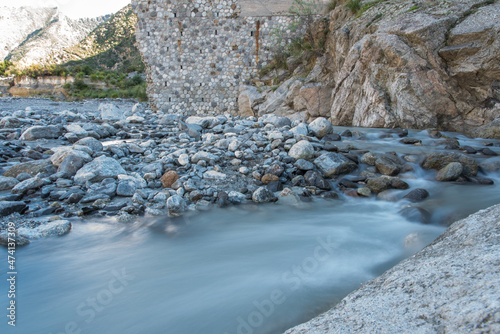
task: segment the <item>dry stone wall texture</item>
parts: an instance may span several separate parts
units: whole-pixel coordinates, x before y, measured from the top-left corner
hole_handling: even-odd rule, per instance
[[[156,1],[134,0],[131,4],[138,16],[137,40],[147,66],[148,86],[148,95],[153,106],[165,112],[179,112],[185,114],[206,114],[219,113],[237,110],[238,87],[258,72],[257,70],[269,62],[272,55],[272,47],[281,39],[289,40],[296,34],[301,34],[300,25],[291,24],[297,19],[283,11],[283,1],[271,1],[269,5],[262,8],[249,6],[249,0],[242,4],[234,0],[210,0],[184,1],[166,0]],[[266,16],[245,16],[245,13],[262,14]],[[299,26],[298,30],[292,27]]]

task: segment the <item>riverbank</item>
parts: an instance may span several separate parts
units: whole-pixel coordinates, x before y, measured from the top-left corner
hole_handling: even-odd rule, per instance
[[[108,216],[124,222],[133,220],[140,216],[175,216],[206,211],[214,207],[271,203],[300,207],[318,199],[338,201],[354,198],[361,200],[371,198],[399,203],[401,216],[411,221],[446,225],[474,211],[499,202],[498,180],[500,167],[500,141],[473,139],[454,133],[441,133],[435,130],[371,129],[334,127],[322,117],[309,124],[274,116],[240,118],[227,115],[208,117],[184,117],[174,114],[165,115],[148,110],[146,105],[129,101],[89,101],[65,104],[39,99],[8,99],[0,99],[1,120],[0,138],[2,145],[0,210],[3,223],[15,218],[21,228],[35,228],[34,232],[24,233],[27,239],[70,232],[71,219]]]
[[[440,237],[420,252],[397,265],[379,277],[366,283],[360,288],[349,295],[331,310],[306,323],[286,331],[285,334],[355,333],[500,333],[500,317],[498,301],[500,297],[500,267],[498,262],[500,258],[500,204],[481,211],[455,223]]]

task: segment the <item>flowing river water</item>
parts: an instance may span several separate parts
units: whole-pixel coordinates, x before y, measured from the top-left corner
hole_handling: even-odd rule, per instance
[[[364,282],[375,277],[428,244],[446,229],[438,223],[466,215],[500,202],[500,176],[498,172],[485,175],[495,181],[495,185],[487,186],[434,182],[435,171],[425,171],[415,165],[415,171],[407,173],[405,180],[413,188],[426,188],[432,196],[419,205],[432,213],[432,223],[428,225],[408,221],[398,213],[404,203],[354,198],[330,201],[316,200],[301,209],[275,205],[256,206],[252,205],[213,210],[198,215],[175,218],[142,218],[130,223],[121,223],[108,219],[74,222],[72,232],[61,238],[36,241],[16,253],[18,271],[17,294],[17,324],[15,329],[8,326],[5,316],[0,325],[1,333],[81,333],[134,334],[139,333],[206,334],[264,334],[279,333],[328,309]],[[379,139],[380,130],[366,130],[367,140],[350,143],[364,149],[415,153],[432,151],[426,144],[427,136],[421,132],[411,134],[424,140],[424,147],[393,144],[394,139]],[[4,313],[7,297],[6,270],[2,270],[1,297]],[[481,145],[482,141],[461,137],[461,144]],[[7,268],[7,250],[1,248],[2,267]],[[348,139],[340,145],[350,144]]]

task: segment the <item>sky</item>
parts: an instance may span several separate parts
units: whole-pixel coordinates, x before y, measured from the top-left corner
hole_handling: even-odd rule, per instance
[[[16,1],[8,0],[0,0],[0,7],[4,6],[13,7],[29,6],[34,7],[58,7],[63,13],[72,18],[84,18],[88,17],[91,18],[103,15],[115,13],[116,12],[131,2],[131,0],[14,0]]]

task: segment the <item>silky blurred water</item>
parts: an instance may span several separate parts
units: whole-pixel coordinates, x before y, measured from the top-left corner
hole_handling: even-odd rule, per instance
[[[71,233],[61,238],[34,242],[26,248],[17,251],[18,270],[17,295],[18,315],[16,329],[8,327],[6,318],[0,325],[2,333],[219,333],[278,333],[323,311],[365,281],[377,276],[416,249],[404,249],[404,239],[410,233],[419,232],[422,240],[421,247],[442,233],[443,227],[410,223],[397,214],[397,204],[368,200],[337,203],[321,203],[302,210],[271,206],[215,210],[195,217],[175,220],[161,219],[145,219],[129,224],[108,221],[75,223]],[[6,305],[6,293],[2,293],[2,304]],[[6,284],[2,283],[1,291],[8,291]],[[2,256],[6,259],[6,251],[2,249]]]

